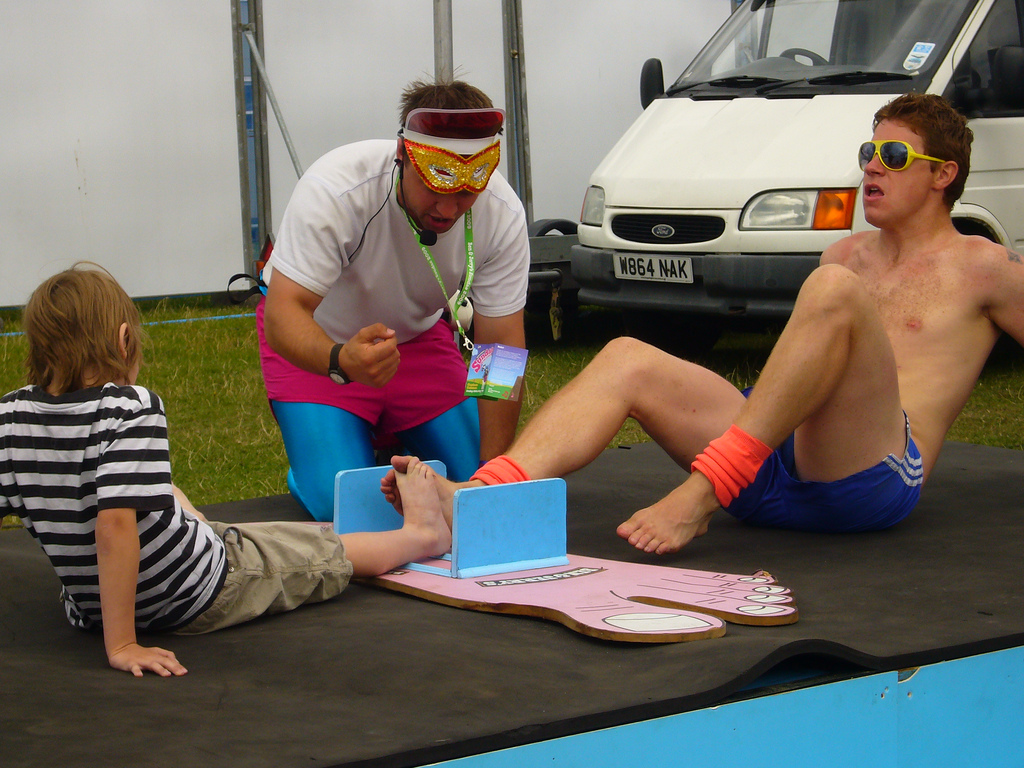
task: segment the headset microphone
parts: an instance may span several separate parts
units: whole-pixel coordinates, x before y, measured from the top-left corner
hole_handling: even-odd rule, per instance
[[[435,245],[437,241],[437,233],[426,229],[422,229],[417,232],[418,238],[422,245],[429,247]]]

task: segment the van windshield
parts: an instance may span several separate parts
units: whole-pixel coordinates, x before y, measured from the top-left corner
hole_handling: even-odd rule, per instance
[[[924,91],[978,0],[749,0],[732,15],[667,92],[695,98],[728,98],[753,95],[807,95],[848,92],[889,92]]]

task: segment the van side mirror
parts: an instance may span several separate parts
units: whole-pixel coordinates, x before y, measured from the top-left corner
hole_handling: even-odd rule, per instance
[[[665,91],[662,62],[657,58],[652,58],[645,61],[642,67],[640,79],[640,98],[643,109],[646,109],[653,100],[663,95]]]
[[[994,52],[992,64],[992,80],[999,106],[1004,109],[1019,110],[1024,108],[1024,47],[1016,46],[1002,46]]]

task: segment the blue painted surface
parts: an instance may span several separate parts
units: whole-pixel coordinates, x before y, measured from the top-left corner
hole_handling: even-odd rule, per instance
[[[380,490],[380,481],[391,467],[385,466],[340,471],[335,477],[334,530],[338,534],[365,531],[382,531],[400,529],[404,520],[385,499]],[[426,461],[425,463],[441,476],[447,477],[445,465],[439,461]]]
[[[521,768],[531,766],[606,768],[677,768],[684,766],[763,768],[865,768],[895,768],[896,747],[896,673],[886,673],[784,693],[475,756],[437,764],[449,768]]]
[[[705,764],[720,768],[936,768],[974,766],[1005,768],[1024,766],[1024,648],[1019,647],[899,672],[888,672],[851,678],[684,713],[434,764],[446,768],[518,768],[525,766],[608,768],[665,768]]]
[[[1019,647],[923,667],[901,676],[897,692],[899,703],[899,765],[903,768],[937,768],[982,765],[986,768],[1024,767],[1024,648]]]
[[[453,539],[450,569],[412,563],[407,565],[408,569],[464,578],[567,564],[566,539],[566,487],[564,479],[554,478],[527,482],[457,490],[453,502]],[[380,491],[380,481],[390,467],[370,467],[338,472],[335,481],[334,527],[336,533],[395,530],[402,526],[403,518],[384,498]],[[444,464],[436,460],[426,463],[442,476],[447,476]]]
[[[462,578],[509,572],[568,563],[566,544],[566,483],[560,478],[539,480],[458,490],[454,495],[452,563],[455,575]]]

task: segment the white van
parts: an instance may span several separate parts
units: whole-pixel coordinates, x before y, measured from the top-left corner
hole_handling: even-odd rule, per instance
[[[896,95],[910,91],[943,94],[969,118],[975,137],[967,189],[952,215],[959,231],[983,235],[1015,249],[1024,243],[1024,0],[747,0],[728,20],[666,92],[659,60],[646,61],[641,77],[642,114],[593,172],[571,257],[580,303],[620,307],[637,320],[658,312],[657,324],[665,326],[667,311],[687,320],[679,329],[712,336],[726,317],[785,318],[800,286],[830,242],[869,226],[863,218],[857,150],[871,135],[873,113]]]

